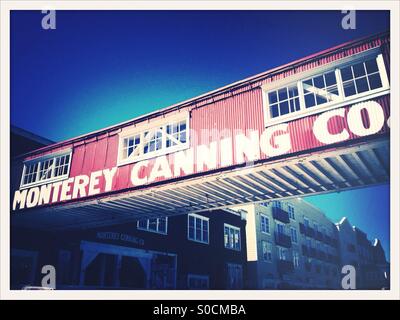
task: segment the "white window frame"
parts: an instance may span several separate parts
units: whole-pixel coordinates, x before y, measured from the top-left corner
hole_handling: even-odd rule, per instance
[[[278,259],[281,261],[289,261],[289,250],[286,248],[280,246],[276,246],[278,247],[277,253],[278,251]]]
[[[294,221],[296,220],[295,217],[295,207],[293,205],[289,204],[288,203],[288,208],[287,206],[288,210],[289,218]]]
[[[261,233],[265,234],[270,235],[271,231],[271,227],[270,220],[268,216],[264,214],[260,214],[260,229]],[[262,220],[263,218],[268,221],[268,231],[264,231],[262,227],[263,225]]]
[[[287,235],[287,231],[288,232],[287,228],[285,224],[280,222],[276,222],[276,226],[275,227],[276,233],[283,235]],[[284,232],[279,232],[279,226],[281,226],[281,227],[283,231]]]
[[[298,251],[294,250],[293,250],[292,254],[293,258],[293,264],[295,268],[298,268],[299,266],[300,256]]]
[[[270,263],[272,263],[273,258],[272,247],[272,242],[266,240],[262,240],[261,243],[261,249],[262,253],[263,261]],[[267,255],[269,252],[270,259],[265,259],[264,252],[263,243],[267,244],[266,245],[266,251]],[[270,250],[268,252],[268,245],[270,246]]]
[[[305,227],[311,227],[311,224],[310,219],[304,216],[303,217],[303,222]],[[307,220],[307,225],[306,223]]]
[[[72,149],[71,148],[54,153],[32,159],[27,160],[23,162],[23,169],[20,184],[20,190],[53,182],[64,180],[68,178],[70,172],[72,161]],[[37,180],[40,170],[40,164],[50,159],[53,159],[53,163],[50,168],[52,168],[52,176],[46,179],[25,184],[23,183],[26,170],[28,165],[33,165],[31,164],[39,163],[38,168],[36,172],[36,178]],[[69,163],[67,173],[56,177],[54,177],[55,159],[59,157],[65,156],[69,155]]]
[[[302,72],[296,75],[288,77],[284,79],[272,82],[262,86],[262,93],[265,127],[270,126],[319,113],[322,111],[326,111],[338,108],[359,102],[363,100],[370,99],[390,93],[390,85],[382,54],[379,48],[373,48],[360,53],[349,56],[317,68]],[[343,84],[339,69],[363,61],[373,58],[375,55],[379,72],[381,77],[382,87],[347,97],[344,96],[343,89]],[[303,92],[302,81],[331,71],[335,71],[336,78],[339,95],[339,99],[309,108],[305,108],[304,94]],[[289,113],[283,116],[273,118],[270,115],[268,92],[287,87],[295,86],[297,85],[300,103],[300,111]]]
[[[153,158],[163,155],[165,155],[190,148],[190,116],[189,112],[181,112],[181,113],[161,119],[139,124],[137,126],[124,128],[119,134],[119,138],[117,162],[117,166],[121,166],[132,163]],[[186,141],[183,143],[180,142],[174,146],[166,148],[167,142],[167,126],[182,121],[186,121]],[[149,152],[144,155],[144,147],[148,140],[145,141],[144,134],[147,131],[157,130],[162,132],[162,144],[161,149]],[[138,145],[139,155],[132,154],[126,158],[124,156],[124,140],[137,135],[140,135],[140,144]],[[171,134],[169,135],[170,139],[174,139]],[[150,140],[152,138],[146,138]]]
[[[187,239],[195,242],[205,244],[209,244],[210,240],[210,229],[209,218],[207,217],[196,214],[190,213],[192,214],[188,214],[187,219]],[[201,226],[201,236],[202,240],[197,240],[196,237],[196,219],[200,219],[202,221]],[[194,238],[192,239],[190,238],[189,231],[189,223],[190,219],[189,218],[190,216],[194,217]],[[204,241],[203,238],[203,221],[207,221],[208,222],[207,235],[207,241]]]
[[[237,251],[241,251],[241,232],[240,228],[226,223],[224,223],[224,245],[225,249],[227,249]],[[233,247],[230,246],[230,239],[231,229],[235,231],[238,231],[239,241],[239,249],[235,248],[235,237],[233,239]],[[228,241],[226,244],[225,237],[225,228],[228,228],[229,230]],[[235,236],[235,235],[233,232],[233,236]]]
[[[202,290],[210,289],[209,288],[209,277],[208,275],[204,275],[194,274],[189,273],[187,276],[187,286],[189,290],[191,289],[189,285],[191,279],[206,280],[207,286],[207,288]],[[191,290],[196,290],[201,288],[194,288]]]
[[[151,232],[159,234],[166,235],[168,234],[168,217],[159,217],[155,218],[144,219],[147,223],[147,227],[145,228],[140,226],[140,220],[137,221],[137,229],[142,231]],[[151,219],[156,219],[157,223],[156,231],[149,228]],[[165,232],[159,230],[160,220],[161,219],[162,219],[165,218]]]
[[[297,228],[293,227],[290,227],[290,234],[292,243],[297,244],[298,242],[298,235]],[[295,233],[295,238],[296,238],[294,241],[293,236],[293,230]]]

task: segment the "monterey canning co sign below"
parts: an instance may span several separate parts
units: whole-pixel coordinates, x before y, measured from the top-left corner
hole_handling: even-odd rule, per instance
[[[379,102],[370,100],[347,107],[333,109],[323,113],[268,127],[261,132],[257,130],[252,130],[214,141],[206,145],[199,145],[168,155],[163,155],[150,159],[139,161],[130,166],[129,175],[130,187],[132,188],[170,179],[189,175],[273,157],[355,139],[388,131],[389,123],[388,111]],[[87,175],[78,175],[74,177],[66,177],[64,180],[23,189],[15,191],[12,206],[13,210],[21,209],[63,202],[76,199],[99,195],[116,190],[114,181],[122,167],[115,167],[94,171]],[[295,122],[302,121],[308,136],[303,138],[308,140],[307,146],[299,144],[299,131],[294,129]]]

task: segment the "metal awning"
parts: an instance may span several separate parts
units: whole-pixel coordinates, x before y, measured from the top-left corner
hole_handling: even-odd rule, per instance
[[[139,219],[159,216],[183,214],[236,206],[251,202],[257,202],[341,191],[375,185],[390,182],[390,163],[389,138],[382,139],[339,148],[333,150],[316,152],[265,163],[239,168],[229,171],[215,173],[160,185],[94,200],[43,208],[33,209],[12,214],[12,225],[37,229],[56,230],[78,229],[130,222]]]

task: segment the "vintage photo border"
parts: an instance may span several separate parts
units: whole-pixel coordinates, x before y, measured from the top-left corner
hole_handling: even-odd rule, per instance
[[[399,93],[400,83],[399,79],[400,5],[396,0],[370,1],[219,1],[83,1],[35,1],[1,0],[0,5],[1,12],[0,57],[0,68],[1,72],[0,85],[0,151],[0,205],[0,239],[0,299],[99,299],[178,300],[198,299],[205,300],[220,299],[226,300],[321,299],[399,299],[400,274],[399,265],[400,250],[399,187],[400,178],[399,161],[400,113],[399,108],[400,104]],[[374,290],[369,291],[357,290],[309,290],[212,290],[200,291],[178,290],[118,290],[96,291],[92,290],[50,291],[20,291],[10,290],[10,171],[9,147],[10,128],[10,15],[12,10],[95,10],[101,10],[262,10],[390,10],[391,54],[391,87],[395,89],[391,93],[391,117],[391,153],[390,158],[391,162],[390,193],[391,204],[390,227],[390,259],[391,289],[386,291]]]

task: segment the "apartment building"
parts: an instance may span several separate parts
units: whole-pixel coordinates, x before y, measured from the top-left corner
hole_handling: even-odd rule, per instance
[[[378,238],[372,242],[368,239],[366,233],[354,226],[352,226],[348,219],[344,217],[336,225],[339,235],[341,258],[341,265],[353,265],[356,271],[356,289],[365,289],[388,288],[390,285],[389,264],[386,260],[385,253]]]
[[[324,213],[304,200],[298,198],[250,205],[243,207],[247,212],[247,223],[246,227],[247,245],[248,271],[246,287],[261,289],[341,289],[341,274],[342,266],[347,264],[354,265],[357,271],[357,289],[381,289],[389,286],[389,266],[379,240],[375,240],[374,245],[369,241],[366,234],[359,229],[350,225],[348,219],[344,218],[337,224],[333,223]]]

